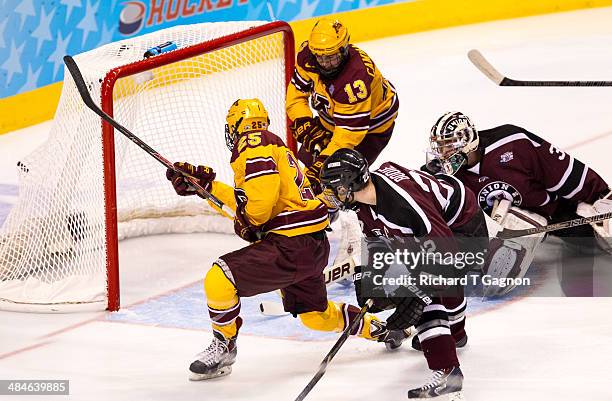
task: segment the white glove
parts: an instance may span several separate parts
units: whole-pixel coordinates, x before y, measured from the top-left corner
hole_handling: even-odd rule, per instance
[[[587,203],[582,202],[578,204],[576,212],[579,216],[586,217],[591,217],[596,215],[608,213],[612,212],[612,191],[607,196],[594,202],[592,205]],[[600,247],[608,253],[612,254],[612,225],[610,224],[611,220],[607,219],[602,222],[590,223],[594,230],[597,241]]]
[[[582,202],[578,204],[576,212],[579,216],[584,217],[590,217],[601,214],[610,213],[612,212],[612,199],[604,198],[605,199],[600,199],[593,203],[592,205],[587,203]],[[603,229],[607,234],[612,235],[612,231],[610,231],[610,219],[603,221]]]

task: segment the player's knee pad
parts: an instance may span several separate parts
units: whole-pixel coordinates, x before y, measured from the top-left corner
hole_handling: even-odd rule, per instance
[[[524,277],[533,260],[537,248],[544,238],[545,234],[542,233],[505,240],[494,238],[490,241],[484,272],[493,278],[500,279],[512,278],[511,279]],[[490,230],[496,233],[505,228],[516,230],[540,227],[547,224],[547,220],[540,215],[511,206],[510,202],[504,199],[500,201],[492,213],[492,218],[487,221]],[[485,295],[504,295],[516,287],[511,284],[503,286],[492,285],[485,288]]]
[[[204,280],[204,287],[209,307],[216,309],[222,310],[234,307],[238,304],[239,300],[236,287],[231,278],[231,274],[224,271],[218,262],[215,262],[212,267],[207,273]]]

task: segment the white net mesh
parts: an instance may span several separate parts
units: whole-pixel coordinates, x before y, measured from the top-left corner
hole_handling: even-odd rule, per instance
[[[107,296],[106,266],[107,260],[106,235],[114,236],[105,224],[105,181],[103,147],[101,119],[84,105],[67,70],[63,91],[48,142],[21,161],[19,200],[12,210],[0,232],[0,308],[23,310],[37,309],[66,310],[72,305],[86,305],[101,309],[106,308]],[[240,98],[259,97],[270,113],[272,131],[282,135],[286,132],[285,97],[285,53],[282,33],[275,33],[162,66],[153,66],[147,71],[117,80],[113,92],[113,117],[167,159],[212,166],[217,173],[217,179],[232,184],[229,154],[224,141],[225,116],[231,103]],[[116,130],[114,140],[119,238],[166,232],[231,231],[231,222],[217,215],[198,197],[178,197],[165,177],[165,168]],[[115,67],[142,61],[144,52],[150,48],[171,40],[181,49],[265,24],[261,22],[225,22],[175,27],[126,41],[113,43],[75,57],[94,100],[101,99],[103,77]]]

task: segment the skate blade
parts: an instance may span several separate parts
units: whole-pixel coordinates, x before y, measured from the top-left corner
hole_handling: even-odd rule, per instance
[[[232,369],[231,365],[223,367],[216,372],[211,374],[200,374],[192,372],[191,371],[191,376],[189,378],[190,381],[197,381],[208,380],[218,378],[229,375],[232,371]]]
[[[447,399],[447,401],[465,401],[462,391],[457,391],[459,392],[450,393],[446,395]]]

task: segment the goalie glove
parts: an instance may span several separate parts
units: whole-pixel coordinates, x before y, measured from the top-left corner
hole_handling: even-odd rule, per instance
[[[166,173],[166,177],[171,183],[176,193],[181,196],[187,196],[196,194],[195,187],[187,180],[186,176],[189,176],[197,180],[198,184],[204,188],[205,190],[210,192],[212,188],[212,183],[216,177],[216,174],[211,167],[203,166],[195,166],[189,163],[183,162],[175,162],[174,167],[184,174],[182,174],[171,169],[167,169]]]
[[[332,133],[323,127],[318,117],[317,118],[307,117],[303,117],[295,120],[291,128],[292,135],[293,135],[297,142],[301,143],[303,147],[308,153],[312,154],[325,148],[329,143],[331,141]]]
[[[579,203],[577,207],[576,214],[582,217],[591,217],[596,215],[608,213],[612,212],[612,191],[600,198],[592,204],[590,204],[583,202]],[[610,218],[601,222],[591,223],[599,247],[608,253],[612,254],[612,226]]]

